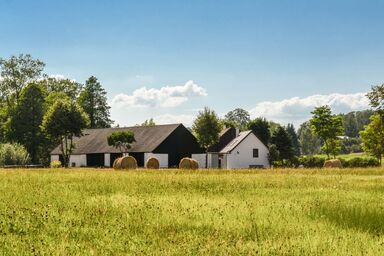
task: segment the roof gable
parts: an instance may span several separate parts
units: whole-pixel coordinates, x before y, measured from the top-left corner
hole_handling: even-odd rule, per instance
[[[250,135],[252,134],[267,150],[269,148],[254,134],[251,130],[249,131],[240,132],[240,134],[223,148],[220,152],[221,153],[230,153],[240,144]]]
[[[219,152],[225,147],[234,139],[236,138],[236,134],[237,132],[235,128],[226,128],[220,132],[219,137],[219,141],[214,145],[208,148],[208,152]]]
[[[226,145],[220,152],[221,153],[229,153],[239,145],[247,136],[253,132],[251,131],[243,131],[245,132],[240,132],[239,135]]]

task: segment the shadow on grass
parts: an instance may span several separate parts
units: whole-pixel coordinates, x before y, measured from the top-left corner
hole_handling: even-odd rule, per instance
[[[316,220],[322,219],[334,224],[343,228],[348,228],[358,230],[363,232],[367,232],[373,235],[384,235],[384,208],[377,206],[378,207],[366,206],[346,205],[339,202],[338,203],[332,202],[316,202],[312,208],[310,216]]]

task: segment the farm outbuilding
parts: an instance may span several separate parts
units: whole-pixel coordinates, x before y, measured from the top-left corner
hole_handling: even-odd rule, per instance
[[[238,169],[245,168],[268,168],[269,166],[268,156],[269,152],[268,147],[262,143],[260,139],[251,131],[247,131],[239,132],[239,130],[234,128],[227,128],[221,132],[219,142],[208,150],[208,168]]]
[[[168,125],[142,126],[119,128],[88,129],[84,131],[84,135],[74,139],[75,147],[70,158],[69,165],[75,167],[112,167],[114,160],[122,155],[120,151],[114,147],[108,145],[107,140],[108,136],[117,131],[133,131],[136,142],[132,143],[131,147],[127,153],[135,158],[139,167],[144,167],[147,160],[153,157],[159,160],[160,168],[164,168],[177,167],[181,159],[185,157],[189,157],[202,158],[201,154],[205,156],[204,151],[199,145],[196,139],[190,131],[181,124],[172,124]],[[51,153],[51,161],[62,159],[60,147],[58,145]]]

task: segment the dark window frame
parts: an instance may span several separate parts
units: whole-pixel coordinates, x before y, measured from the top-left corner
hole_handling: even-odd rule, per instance
[[[254,148],[253,151],[253,158],[259,158],[259,149],[258,148]]]

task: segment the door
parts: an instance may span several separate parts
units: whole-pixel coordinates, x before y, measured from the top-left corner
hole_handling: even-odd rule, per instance
[[[87,154],[86,156],[87,162],[87,166],[90,167],[104,167],[104,154],[102,153],[97,153],[95,154]]]

